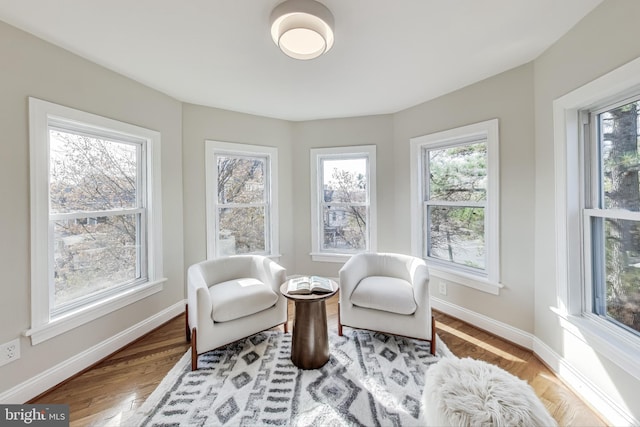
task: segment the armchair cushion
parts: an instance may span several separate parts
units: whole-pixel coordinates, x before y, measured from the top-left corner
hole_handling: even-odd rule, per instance
[[[356,306],[406,315],[412,314],[416,311],[417,307],[414,297],[413,287],[408,281],[397,278],[385,276],[370,276],[361,280],[356,286],[350,298],[351,303]]]
[[[214,322],[225,322],[251,315],[271,307],[278,301],[278,296],[271,287],[254,278],[240,278],[219,283],[212,286],[209,289],[212,305],[212,318]]]

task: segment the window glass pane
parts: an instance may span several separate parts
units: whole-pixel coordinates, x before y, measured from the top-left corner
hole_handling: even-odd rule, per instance
[[[598,314],[605,315],[634,330],[640,332],[640,223],[634,221],[615,219],[604,219],[605,265],[606,295],[596,295],[596,301],[605,301],[605,311]]]
[[[54,267],[54,307],[140,278],[140,250],[137,233],[140,214],[131,215],[106,216],[58,221],[53,221],[54,245],[53,251]]]
[[[327,250],[350,251],[358,251],[367,249],[367,219],[368,209],[364,206],[334,205],[325,205],[323,208],[323,236],[322,249]]]
[[[50,208],[52,213],[62,213],[107,210],[137,207],[137,199],[138,151],[141,145],[110,141],[105,139],[51,129],[50,134]]]
[[[323,180],[324,202],[365,203],[368,201],[367,190],[367,158],[356,158],[354,159],[325,159],[322,161],[323,169]]]
[[[466,266],[485,270],[484,225],[484,208],[437,206],[429,206],[427,210],[427,220],[429,236],[428,256]]]
[[[640,158],[638,151],[638,102],[633,102],[599,114],[599,140],[602,166],[601,175],[601,191],[604,202],[604,209],[624,209],[634,211],[640,211],[640,184],[639,180]]]
[[[263,253],[266,251],[265,232],[265,207],[248,207],[246,208],[220,208],[218,211],[219,224],[218,241],[218,255],[226,255],[252,253]]]
[[[233,203],[262,203],[265,199],[265,159],[228,156],[221,155],[217,157],[218,177],[218,202],[222,204]]]
[[[428,151],[429,177],[430,200],[453,201],[486,201],[487,181],[486,161],[487,157],[487,147],[485,141],[469,144]]]

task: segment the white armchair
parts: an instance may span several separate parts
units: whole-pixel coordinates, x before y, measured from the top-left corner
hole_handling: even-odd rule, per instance
[[[381,253],[361,253],[351,257],[339,271],[340,284],[338,326],[338,332],[341,336],[343,325],[355,328],[372,330],[431,342],[431,353],[435,355],[435,321],[431,312],[428,287],[429,281],[428,268],[424,260],[403,254]]]
[[[278,325],[283,324],[287,333],[287,300],[280,294],[279,286],[286,281],[286,269],[267,257],[254,255],[239,255],[200,262],[189,267],[187,274],[188,288],[187,292],[186,327],[187,341],[191,340],[192,354],[192,370],[197,369],[197,361],[198,355]]]

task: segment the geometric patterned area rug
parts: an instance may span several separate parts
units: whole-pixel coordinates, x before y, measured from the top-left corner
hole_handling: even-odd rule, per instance
[[[290,359],[291,335],[276,331],[266,331],[199,356],[197,371],[191,371],[190,349],[181,359],[147,400],[124,425],[131,426],[330,426],[408,426],[420,424],[421,417],[421,400],[426,372],[429,366],[443,357],[452,357],[451,353],[442,341],[437,337],[437,356],[430,355],[431,343],[345,327],[343,338],[330,332],[330,360],[318,370],[302,370],[293,365]]]

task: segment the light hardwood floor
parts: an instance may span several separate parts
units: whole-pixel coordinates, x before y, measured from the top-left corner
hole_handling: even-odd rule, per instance
[[[184,316],[179,316],[134,343],[115,353],[103,361],[28,403],[70,404],[71,426],[125,426],[124,420],[143,403],[170,369],[190,347],[185,340]],[[435,312],[437,333],[453,353],[459,357],[470,357],[483,360],[497,365],[526,381],[532,386],[549,411],[561,426],[606,426],[605,422],[568,388],[542,363],[529,351],[442,313]],[[327,300],[327,316],[330,330],[337,330],[337,296]],[[291,331],[294,310],[290,304],[289,326]]]

